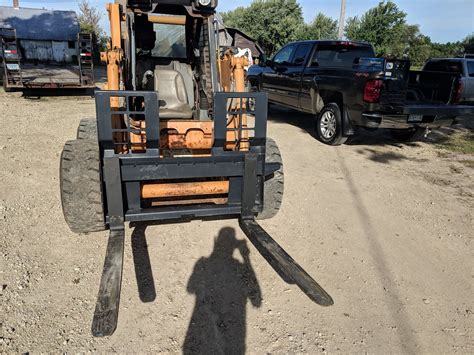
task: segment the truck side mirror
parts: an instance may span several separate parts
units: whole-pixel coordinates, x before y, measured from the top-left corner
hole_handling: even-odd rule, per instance
[[[265,54],[260,54],[258,61],[258,65],[262,67],[263,67],[267,66],[268,60]]]

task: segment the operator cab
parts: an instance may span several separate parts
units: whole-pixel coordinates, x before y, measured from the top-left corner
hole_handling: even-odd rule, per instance
[[[131,46],[135,56],[136,65],[132,65],[132,72],[135,71],[130,79],[132,88],[139,91],[155,91],[159,93],[159,111],[160,119],[208,119],[209,103],[212,99],[212,83],[209,65],[204,65],[204,58],[209,57],[209,42],[204,39],[207,34],[209,24],[207,18],[200,15],[190,14],[188,9],[184,6],[176,5],[157,5],[152,12],[144,13],[134,13],[133,18],[135,31],[130,37],[132,42]]]

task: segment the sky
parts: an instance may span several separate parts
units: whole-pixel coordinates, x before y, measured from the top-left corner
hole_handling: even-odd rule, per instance
[[[394,0],[401,10],[405,11],[408,15],[407,20],[409,24],[418,24],[422,33],[431,37],[433,41],[444,43],[453,42],[464,39],[469,34],[474,33],[474,0]],[[304,12],[305,21],[309,22],[320,12],[335,19],[339,19],[340,2],[333,0],[299,0]],[[27,7],[66,10],[77,10],[77,0],[20,0],[20,6]],[[360,15],[377,4],[380,0],[347,0],[347,17]],[[238,6],[245,6],[251,3],[251,0],[219,0],[219,11],[226,11],[231,10]],[[104,5],[112,0],[90,0],[90,3],[104,10],[102,24],[105,29],[108,25]],[[0,0],[0,5],[11,5],[12,0]]]

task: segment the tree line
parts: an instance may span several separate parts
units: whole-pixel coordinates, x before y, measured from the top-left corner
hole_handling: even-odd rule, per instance
[[[365,41],[371,43],[379,56],[403,58],[409,58],[414,66],[421,66],[431,57],[453,57],[460,56],[466,53],[474,53],[474,34],[468,34],[464,40],[445,44],[433,42],[429,37],[421,33],[419,25],[407,23],[407,14],[400,9],[392,0],[383,1],[360,16],[351,17],[346,21],[344,34],[346,39],[356,41]],[[254,0],[248,7],[239,7],[232,11],[221,13],[226,26],[236,28],[246,33],[258,42],[269,56],[273,54],[285,44],[292,41],[303,40],[314,40],[337,39],[338,21],[320,13],[309,23],[304,22],[302,6],[295,0]]]

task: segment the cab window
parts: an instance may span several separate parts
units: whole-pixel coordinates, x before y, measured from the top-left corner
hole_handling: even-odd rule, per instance
[[[371,46],[349,45],[337,44],[335,45],[319,45],[312,60],[312,66],[333,67],[350,67],[357,61],[355,59],[375,57],[375,54]]]
[[[300,44],[297,48],[292,62],[293,66],[303,66],[306,62],[306,60],[311,50],[313,45],[309,43],[305,43],[304,44]]]
[[[467,63],[468,69],[468,73],[469,77],[474,77],[474,61],[468,61]]]
[[[431,61],[426,64],[424,69],[425,71],[442,72],[447,72],[457,74],[463,74],[463,66],[461,62],[459,61],[439,60],[435,60],[437,61]]]
[[[154,48],[152,50],[152,56],[162,58],[173,58],[182,59],[187,58],[186,41],[186,30],[184,25],[157,24],[155,23],[153,27],[156,37]]]
[[[296,44],[292,44],[285,47],[278,52],[275,56],[273,60],[274,63],[280,65],[286,66],[291,65],[291,60],[295,51],[296,48]]]

